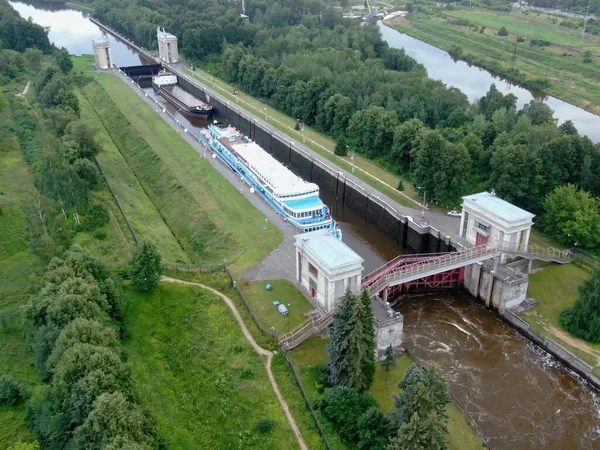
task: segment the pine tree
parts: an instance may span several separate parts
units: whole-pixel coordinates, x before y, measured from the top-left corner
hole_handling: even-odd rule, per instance
[[[573,306],[563,311],[560,317],[561,325],[572,334],[589,342],[596,343],[600,343],[600,268],[595,268],[590,279],[581,284],[579,288],[579,297]]]
[[[131,269],[133,284],[141,291],[151,291],[157,286],[160,276],[160,271],[161,257],[155,245],[148,241],[144,241],[138,248],[131,263]]]
[[[347,155],[347,151],[348,151],[345,137],[342,134],[337,140],[336,145],[334,151],[335,155],[343,157]]]
[[[390,369],[396,366],[396,362],[393,347],[390,345],[386,348],[385,353],[384,360],[382,361],[382,365],[386,373],[385,378],[387,380]]]
[[[445,411],[446,405],[451,401],[445,381],[435,366],[423,369],[413,364],[408,368],[403,379],[398,385],[402,392],[395,400],[396,410],[396,421],[399,427],[397,436],[389,445],[387,450],[406,449],[446,449],[446,426],[447,416]]]
[[[376,346],[376,341],[375,326],[371,300],[369,293],[366,289],[362,291],[361,298],[361,302],[363,307],[361,311],[363,315],[359,318],[362,323],[365,352],[363,356],[363,360],[361,365],[364,378],[365,390],[368,390],[372,385],[374,378],[376,366],[375,358]]]
[[[329,334],[332,342],[327,345],[329,376],[329,386],[349,386],[348,336],[350,332],[351,320],[355,313],[356,297],[348,290],[341,299],[340,303],[334,314],[333,321],[329,328]]]

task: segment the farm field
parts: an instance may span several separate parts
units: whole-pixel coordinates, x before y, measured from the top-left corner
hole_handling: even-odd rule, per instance
[[[510,20],[518,22],[511,25],[501,25],[503,16],[491,17],[492,13],[482,16],[484,22],[507,27],[508,36],[497,36],[498,29],[477,22],[479,16],[474,12],[459,10],[437,15],[431,15],[420,13],[410,14],[408,23],[389,25],[401,32],[457,55],[458,58],[487,69],[499,75],[521,81],[515,78],[515,68],[519,71],[517,76],[536,86],[538,82],[547,83],[544,92],[594,113],[600,114],[600,60],[592,57],[590,63],[584,63],[584,55],[555,45],[547,47],[530,46],[530,37],[525,38],[525,42],[516,43],[517,34],[522,37],[531,27],[529,23],[524,21],[519,22],[511,16]],[[471,17],[468,24],[457,24],[463,14],[467,17]],[[486,27],[483,33],[479,32],[481,25]],[[514,65],[512,59],[516,44]],[[547,33],[559,33],[553,29]]]

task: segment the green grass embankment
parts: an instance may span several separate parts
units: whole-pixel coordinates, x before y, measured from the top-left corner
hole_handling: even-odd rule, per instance
[[[521,28],[513,29],[508,28],[509,36],[497,36],[495,29],[487,28],[483,34],[466,26],[451,24],[452,17],[420,14],[414,14],[410,16],[411,25],[390,25],[397,30],[447,51],[460,47],[462,51],[460,58],[479,66],[500,74],[514,67],[528,80],[543,79],[548,80],[549,86],[543,90],[549,94],[592,112],[600,114],[600,62],[594,57],[590,63],[583,63],[583,56],[556,46],[542,48],[529,46],[529,38],[518,44],[514,65],[512,61],[513,53],[517,34],[523,35],[529,25],[524,22]]]
[[[90,83],[84,91],[109,133],[148,195],[192,261],[201,264],[221,263],[224,258],[235,272],[246,270],[264,258],[282,242],[282,233],[272,225],[265,227],[263,215],[214,168],[147,104],[118,77],[108,74],[101,74],[97,76],[99,84]]]
[[[31,253],[27,233],[27,222],[32,199],[35,197],[35,190],[29,169],[22,156],[17,138],[14,133],[14,125],[11,118],[11,109],[4,94],[0,91],[0,173],[0,228],[2,235],[0,242],[0,375],[4,374],[28,385],[30,391],[41,382],[33,364],[33,353],[28,341],[28,333],[20,309],[28,300],[31,285],[42,270],[42,262]],[[14,407],[0,406],[0,448],[8,448],[17,441],[32,442],[34,437],[28,421],[24,404]]]
[[[157,419],[160,433],[165,436],[171,448],[191,449],[226,448],[269,449],[293,449],[299,447],[268,380],[262,357],[258,355],[245,339],[231,312],[222,299],[202,289],[189,286],[162,283],[152,294],[141,294],[129,288],[124,292],[131,303],[127,316],[127,327],[131,336],[125,343],[135,382],[142,400]],[[253,428],[261,418],[272,420],[275,425],[270,433],[262,434]]]
[[[189,259],[179,244],[177,240],[157,210],[114,142],[86,97],[80,96],[81,120],[87,124],[96,131],[96,137],[102,148],[97,158],[113,190],[118,196],[120,204],[139,239],[147,239],[156,244],[164,261],[170,263],[189,263]],[[125,227],[124,232],[127,239],[131,242],[130,246],[134,245],[130,231]],[[117,210],[117,215],[121,212]]]

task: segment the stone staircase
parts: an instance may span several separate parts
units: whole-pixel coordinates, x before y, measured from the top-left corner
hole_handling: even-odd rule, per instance
[[[297,346],[310,337],[323,331],[333,320],[333,311],[326,314],[319,310],[315,309],[307,313],[308,319],[300,324],[290,331],[284,334],[279,338],[279,342],[283,349],[287,351]]]

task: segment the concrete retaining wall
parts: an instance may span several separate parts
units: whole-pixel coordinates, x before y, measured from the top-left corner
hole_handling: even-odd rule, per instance
[[[511,311],[507,309],[501,316],[507,322],[522,334],[544,350],[551,354],[564,364],[580,375],[593,385],[596,389],[600,389],[600,378],[593,373],[593,366],[580,358],[558,343],[547,337],[543,337],[531,329],[530,324],[525,320]]]

